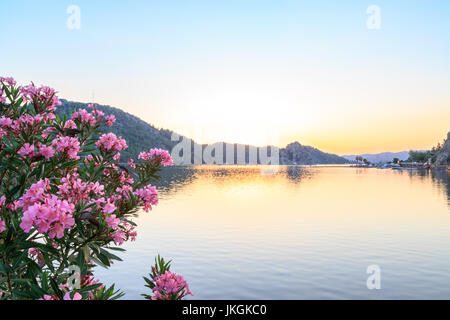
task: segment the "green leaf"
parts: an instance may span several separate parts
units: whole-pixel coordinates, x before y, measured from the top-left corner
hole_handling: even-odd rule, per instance
[[[103,253],[101,253],[96,255],[98,259],[100,259],[101,262],[105,265],[109,267],[110,265],[110,259]]]
[[[114,260],[123,261],[121,258],[109,252],[104,249],[100,248],[101,252],[105,255],[110,259]]]
[[[125,252],[126,250],[122,248],[118,247],[107,247],[107,249],[116,251]]]
[[[107,269],[110,266],[108,265],[103,264],[100,260],[95,257],[91,257],[92,260],[98,265],[102,267]]]

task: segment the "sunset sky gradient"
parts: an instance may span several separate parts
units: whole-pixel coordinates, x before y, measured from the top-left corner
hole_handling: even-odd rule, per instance
[[[450,1],[293,1],[280,0],[176,1],[21,1],[0,1],[0,26],[3,34],[0,55],[0,76],[14,76],[20,84],[32,82],[55,87],[63,99],[112,105],[133,114],[156,126],[170,129],[204,143],[223,141],[262,145],[269,143],[283,146],[292,141],[314,146],[324,151],[340,154],[370,153],[430,148],[445,137],[450,125]],[[72,31],[66,27],[67,7],[73,4],[81,8],[81,29]],[[381,30],[371,30],[366,27],[367,7],[374,4],[381,8]]]

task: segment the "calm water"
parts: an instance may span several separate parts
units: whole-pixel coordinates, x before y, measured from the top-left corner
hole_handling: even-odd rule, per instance
[[[106,283],[114,283],[125,291],[127,299],[140,299],[140,293],[144,292],[143,280],[158,253],[173,260],[172,271],[184,275],[195,295],[192,299],[353,299],[357,298],[380,299],[413,299],[417,298],[450,299],[450,174],[446,172],[432,172],[402,171],[340,167],[316,167],[282,166],[276,174],[262,174],[261,167],[217,166],[201,166],[190,168],[171,168],[164,171],[164,182],[160,186],[160,204],[150,213],[143,212],[138,219],[138,240],[125,245],[127,252],[121,255],[123,262],[118,262],[108,270],[99,269],[96,275]],[[367,290],[367,267],[374,264],[381,268],[381,290]]]

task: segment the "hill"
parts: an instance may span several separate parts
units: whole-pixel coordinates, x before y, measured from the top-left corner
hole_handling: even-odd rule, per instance
[[[438,165],[443,165],[450,164],[450,132],[448,132],[447,137],[441,148],[437,153],[436,155],[436,159],[435,164]]]
[[[298,141],[287,145],[286,148],[280,149],[280,164],[305,164],[309,165],[316,164],[344,164],[349,162],[348,160],[342,157],[332,154],[323,152],[313,147],[301,145]]]
[[[159,129],[151,125],[137,117],[126,112],[120,109],[104,105],[99,105],[96,107],[107,115],[112,114],[116,117],[116,121],[113,127],[109,127],[105,128],[104,132],[113,132],[118,136],[122,136],[127,142],[129,148],[121,152],[123,160],[131,157],[136,159],[140,151],[156,147],[171,150],[175,143],[171,139],[172,131],[164,129]],[[87,108],[87,103],[73,102],[61,99],[62,105],[57,108],[56,112],[60,117],[64,115],[69,116],[72,112],[82,108]]]
[[[126,140],[128,145],[128,149],[121,152],[124,159],[132,158],[136,159],[141,150],[153,148],[162,148],[170,151],[179,142],[170,140],[174,131],[158,128],[144,121],[137,117],[117,108],[105,105],[97,105],[97,108],[107,114],[112,114],[116,117],[116,121],[113,127],[106,127],[104,132],[114,132],[117,136],[121,136]],[[298,142],[294,142],[279,150],[280,160],[280,164],[339,164],[348,163],[348,160],[333,154],[326,153],[312,147],[302,145]],[[62,105],[57,108],[56,113],[61,117],[65,115],[68,116],[73,112],[81,108],[87,108],[87,103],[74,102],[61,99]],[[234,157],[236,163],[238,146],[244,148],[247,162],[249,158],[249,146],[234,144],[234,148],[235,152]],[[194,157],[194,146],[195,142],[191,143],[192,161]],[[223,157],[225,163],[226,157],[226,148],[224,148]],[[203,151],[207,145],[201,145]],[[258,164],[260,162],[258,156]]]

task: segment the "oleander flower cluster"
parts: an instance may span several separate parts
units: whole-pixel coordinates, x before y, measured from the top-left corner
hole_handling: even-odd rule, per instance
[[[144,277],[146,283],[146,287],[151,289],[153,295],[142,294],[146,299],[153,300],[180,300],[189,295],[193,295],[189,288],[189,286],[183,276],[174,273],[170,271],[171,261],[166,262],[159,255],[155,260],[155,264],[152,268],[148,278]]]
[[[160,149],[154,148],[156,149],[152,149],[148,152],[141,152],[138,157],[138,159],[142,159],[148,161],[150,161],[156,163],[160,163],[164,166],[171,166],[173,165],[173,161],[168,151],[161,149]]]
[[[189,291],[189,287],[183,276],[175,274],[168,270],[163,274],[159,275],[152,280],[155,282],[155,286],[153,289],[154,296],[151,298],[154,300],[181,300],[184,296],[193,294]]]
[[[133,219],[141,208],[148,212],[158,203],[158,192],[153,183],[162,167],[174,165],[167,150],[153,149],[141,152],[136,162],[132,159],[121,160],[120,151],[128,148],[126,141],[110,132],[100,133],[116,121],[114,115],[106,115],[93,104],[84,109],[75,110],[71,116],[60,118],[55,112],[61,103],[53,88],[33,85],[18,86],[13,78],[0,76],[0,299],[41,299],[46,300],[115,299],[123,294],[112,287],[108,288],[93,277],[94,266],[109,267],[114,260],[121,260],[113,251],[124,251],[119,246],[128,240],[135,241],[137,234]],[[168,274],[159,280],[163,292],[183,283],[181,279]],[[74,266],[79,270],[78,278],[82,281],[76,285],[69,284],[74,275],[68,269]]]
[[[16,207],[22,209],[23,213],[20,225],[24,232],[30,233],[32,226],[36,228],[38,232],[42,234],[46,233],[49,238],[62,238],[66,229],[71,229],[75,222],[73,215],[75,208],[74,204],[70,203],[66,200],[61,200],[55,195],[48,193],[50,189],[50,183],[47,178],[32,185],[24,195],[17,203]]]

